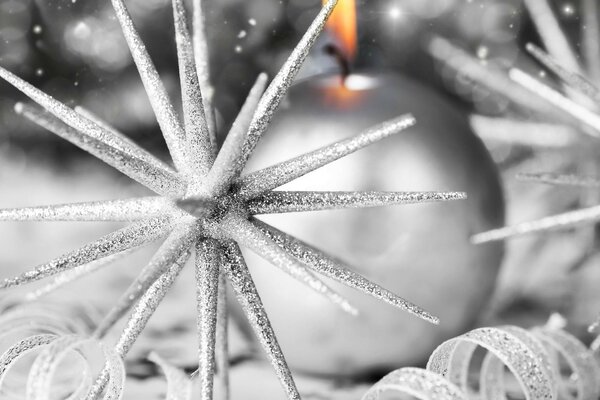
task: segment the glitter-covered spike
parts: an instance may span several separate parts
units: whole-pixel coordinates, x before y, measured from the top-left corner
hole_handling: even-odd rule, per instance
[[[600,188],[600,179],[594,177],[573,175],[550,173],[543,172],[545,173],[521,173],[517,175],[517,179],[524,181],[529,181],[554,185],[575,186],[594,188]]]
[[[213,399],[213,391],[215,371],[215,354],[216,334],[219,275],[221,260],[220,249],[217,242],[213,240],[205,240],[196,244],[196,276],[197,320],[199,347],[199,364],[200,400],[209,400]]]
[[[242,177],[237,183],[239,187],[239,193],[243,198],[248,199],[255,197],[267,191],[278,187],[319,168],[390,136],[397,134],[414,125],[416,121],[412,115],[403,115],[403,116],[387,121],[351,138],[337,142],[314,151],[252,173]]]
[[[148,289],[139,300],[115,346],[116,353],[122,358],[128,353],[131,347],[145,327],[148,321],[162,301],[165,296],[174,283],[186,263],[182,263],[175,263],[168,268]],[[110,375],[107,366],[101,371],[92,388],[87,395],[86,400],[97,400],[98,396],[102,393],[108,382]]]
[[[289,400],[300,400],[300,396],[293,378],[270,323],[268,316],[264,308],[258,292],[238,246],[232,242],[223,243],[224,250],[223,255],[223,267],[234,289],[237,298],[253,329],[271,362]]]
[[[229,377],[229,360],[228,321],[227,298],[228,300],[227,279],[224,270],[220,267],[217,306],[217,315],[216,338],[215,350],[216,368],[218,372],[215,381],[215,387],[221,395],[221,400],[230,400]]]
[[[167,270],[156,280],[152,284],[139,300],[135,307],[133,312],[128,321],[126,327],[122,333],[115,347],[118,354],[123,357],[127,354],[131,347],[166,294],[185,265],[185,262],[176,262],[171,264]]]
[[[563,67],[558,61],[538,47],[531,43],[526,44],[526,50],[541,63],[555,74],[571,88],[573,88],[579,91],[595,101],[600,101],[600,90],[594,86],[591,82],[581,75],[570,71]]]
[[[194,242],[197,238],[197,232],[196,227],[188,223],[181,223],[175,228],[134,281],[111,309],[103,320],[98,326],[95,333],[96,337],[103,337],[127,312],[161,275],[167,271],[169,267],[176,264],[185,265],[190,255],[190,250]]]
[[[122,149],[83,133],[69,126],[45,111],[18,102],[15,108],[17,112],[23,115],[32,121],[95,156],[131,178],[159,194],[170,196],[180,196],[185,193],[186,185],[177,174],[141,159]]]
[[[358,208],[375,207],[399,204],[411,204],[466,199],[467,195],[463,192],[308,192],[274,191],[262,195],[247,202],[247,208],[250,214],[288,213],[293,212],[315,211],[350,208]]]
[[[14,278],[4,279],[0,284],[0,289],[14,286],[18,286],[60,273],[87,263],[157,240],[162,237],[167,235],[172,228],[171,217],[164,216],[141,221],[104,236],[99,239],[76,250],[59,257],[49,262],[40,265],[34,269]]]
[[[581,138],[576,129],[566,125],[525,121],[505,118],[496,118],[479,115],[473,115],[470,117],[471,125],[476,133],[486,141],[500,142],[515,145],[528,146],[536,148],[562,148],[570,146],[577,146],[580,142]]]
[[[186,171],[186,161],[184,148],[185,138],[185,133],[166,90],[154,65],[136,29],[129,13],[122,0],[111,0],[116,15],[140,75],[143,84],[172,157],[177,168],[181,171]]]
[[[506,239],[527,234],[541,232],[570,228],[575,226],[592,224],[600,221],[600,206],[593,207],[572,211],[536,220],[498,229],[492,230],[474,235],[471,239],[473,243],[478,244]]]
[[[530,110],[536,113],[555,119],[554,113],[554,108],[550,106],[541,99],[525,89],[511,81],[506,75],[504,71],[489,63],[483,64],[481,60],[453,44],[449,41],[439,36],[433,36],[426,44],[426,49],[433,58],[451,69],[457,74],[473,82],[474,86],[481,85],[496,95],[500,95],[526,110]]]
[[[86,118],[72,109],[5,69],[0,66],[0,77],[12,85],[46,110],[66,124],[73,128],[85,133],[85,135],[93,138],[113,147],[124,150],[122,146],[123,140],[101,126]],[[19,111],[17,106],[17,112]]]
[[[123,221],[127,222],[141,220],[174,212],[174,207],[167,199],[160,197],[144,197],[121,200],[90,202],[20,208],[6,209],[0,209],[0,221]]]
[[[42,297],[54,292],[66,285],[86,276],[90,275],[99,270],[114,263],[118,260],[132,253],[136,249],[130,249],[99,260],[94,261],[90,263],[79,266],[54,276],[49,282],[31,292],[27,293],[25,299],[30,302],[38,300]]]
[[[281,249],[280,247],[254,225],[246,219],[235,216],[226,216],[220,224],[220,229],[224,232],[227,237],[232,239],[242,246],[251,250],[273,265],[279,268],[311,289],[327,298],[346,312],[353,315],[357,315],[358,311],[344,298],[334,291],[294,258]]]
[[[6,70],[0,67],[0,77],[21,91],[64,123],[79,132],[79,137],[71,135],[69,139],[65,138],[70,141],[77,139],[79,147],[83,144],[82,137],[87,137],[95,139],[93,143],[83,148],[97,157],[107,162],[102,156],[101,152],[92,152],[90,149],[97,147],[100,149],[106,149],[108,157],[117,150],[123,156],[127,154],[127,149],[122,140],[105,129],[84,117],[70,108]],[[44,116],[43,114],[31,107],[26,106],[22,104],[18,104],[16,108],[17,112],[26,112],[32,115]],[[168,173],[168,171],[162,171],[159,166],[151,165],[152,169],[158,169],[154,174],[161,174]],[[151,180],[152,171],[149,170],[147,180]],[[174,181],[178,181],[177,176],[170,176]],[[113,154],[111,158],[118,158]],[[35,123],[40,123],[36,119]],[[118,169],[116,166],[110,163],[114,167]],[[135,164],[134,161],[129,164]]]
[[[164,297],[172,286],[186,263],[175,263],[155,281],[140,299],[136,305],[132,314],[128,320],[125,328],[121,334],[115,346],[116,353],[122,358],[124,358],[145,327],[148,321],[162,301]],[[98,396],[102,393],[109,380],[110,374],[107,366],[105,366],[87,396],[85,400],[97,400]]]
[[[337,3],[337,0],[328,0],[321,10],[290,55],[267,89],[260,101],[250,126],[248,134],[244,143],[240,158],[236,159],[234,168],[239,171],[243,170],[247,161],[252,153],[257,144],[269,125],[275,112],[278,108],[313,45],[324,28],[327,21]]]
[[[220,195],[230,188],[233,181],[240,176],[241,170],[236,169],[236,167],[243,167],[244,163],[238,163],[237,160],[242,158],[243,150],[243,145],[248,132],[249,126],[266,86],[267,78],[267,74],[260,74],[256,81],[232,126],[222,146],[210,171],[205,180],[206,192],[216,195]]]
[[[565,67],[574,72],[580,73],[581,69],[575,53],[569,44],[568,40],[553,12],[548,0],[525,0],[524,3],[529,12],[529,14],[536,27],[539,34],[545,46],[554,58],[561,61]]]
[[[349,286],[400,309],[404,310],[424,320],[434,324],[439,324],[439,319],[416,305],[400,297],[359,275],[346,267],[341,263],[331,258],[321,251],[257,219],[253,219],[253,223],[263,231],[273,241],[287,252],[316,272]]]
[[[96,114],[81,106],[77,106],[73,109],[79,114],[93,122],[108,132],[112,133],[117,138],[121,140],[123,148],[132,154],[154,165],[159,168],[161,168],[175,174],[176,172],[167,164],[142,148],[133,140],[112,126],[106,121],[101,118]]]
[[[123,142],[126,142],[130,145],[135,146],[139,146],[133,140],[112,126],[106,121],[96,114],[86,108],[82,106],[75,106],[74,109],[77,113],[91,121],[107,131],[111,132],[115,136],[119,137]]]
[[[600,42],[598,39],[600,36],[600,9],[597,0],[582,0],[582,15],[584,23],[582,25],[582,39],[584,60],[587,67],[586,69],[595,84],[600,86]]]
[[[183,110],[187,143],[187,156],[190,170],[194,172],[193,176],[199,179],[207,173],[213,160],[212,146],[210,140],[210,135],[206,121],[201,92],[196,69],[191,38],[187,24],[187,14],[182,0],[172,0],[174,17],[180,79],[181,85]]]
[[[203,0],[192,0],[193,10],[193,47],[197,73],[202,95],[203,105],[212,146],[216,153],[217,144],[216,137],[216,123],[215,110],[213,104],[214,89],[210,81],[209,64],[209,50],[206,36]]]
[[[520,69],[512,68],[509,73],[511,79],[520,84],[540,97],[546,100],[575,118],[582,123],[594,129],[591,130],[583,130],[583,132],[597,138],[600,138],[600,116],[566,97],[548,86],[540,82]]]

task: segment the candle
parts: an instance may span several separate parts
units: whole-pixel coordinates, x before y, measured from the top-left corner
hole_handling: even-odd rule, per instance
[[[305,176],[281,188],[287,190],[466,191],[469,197],[468,201],[367,209],[260,216],[260,218],[337,257],[367,278],[439,315],[442,321],[439,327],[433,327],[350,289],[328,282],[355,305],[361,314],[357,317],[348,315],[278,271],[274,271],[256,256],[249,254],[251,270],[287,360],[292,368],[316,374],[354,376],[422,362],[441,341],[461,333],[473,324],[492,292],[503,251],[501,243],[474,247],[469,239],[472,234],[502,225],[504,208],[497,170],[482,143],[471,131],[465,116],[442,97],[414,81],[395,73],[356,72],[347,75],[329,74],[312,78],[296,85],[290,90],[286,104],[278,113],[250,163],[249,169],[259,169],[356,134],[365,129],[409,111],[417,118],[417,126]],[[292,299],[305,298],[301,304]]]

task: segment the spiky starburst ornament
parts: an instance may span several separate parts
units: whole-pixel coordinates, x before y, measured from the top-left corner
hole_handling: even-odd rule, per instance
[[[587,65],[582,65],[570,44],[547,0],[526,0],[525,4],[549,54],[532,43],[527,43],[526,50],[561,81],[563,92],[517,68],[510,69],[509,78],[524,89],[528,94],[537,97],[535,103],[547,108],[542,113],[551,118],[554,123],[562,122],[573,126],[574,130],[595,139],[600,138],[600,114],[597,109],[600,99],[600,89],[596,86],[600,81],[600,23],[598,17],[598,6],[596,0],[586,0],[582,2],[584,20],[582,29],[584,54]],[[537,220],[497,229],[475,235],[472,241],[479,243],[506,239],[525,234],[567,228],[584,224],[588,225],[600,221],[600,206],[595,206],[571,211]],[[596,177],[580,176],[549,172],[518,174],[517,179],[556,185],[592,188],[600,186],[600,179]],[[537,107],[529,111],[541,112],[541,108]],[[494,78],[485,80],[489,83]]]
[[[239,247],[248,248],[349,312],[356,313],[355,309],[317,277],[315,272],[355,288],[432,323],[439,320],[415,305],[370,282],[320,251],[256,219],[257,214],[291,212],[429,202],[465,198],[464,192],[288,192],[273,189],[375,142],[400,132],[414,124],[414,119],[408,115],[386,122],[359,135],[250,174],[241,175],[248,160],[336,4],[336,0],[327,2],[266,91],[266,75],[258,78],[221,148],[217,151],[211,89],[209,84],[201,0],[194,0],[194,36],[188,30],[186,13],[182,0],[173,0],[174,19],[181,80],[184,124],[180,121],[123,1],[111,0],[173,160],[175,168],[165,164],[86,110],[70,108],[1,68],[0,76],[20,90],[44,109],[18,103],[17,112],[87,151],[155,192],[157,196],[121,200],[1,210],[0,219],[23,221],[128,221],[130,225],[0,284],[3,289],[54,276],[54,281],[31,296],[38,296],[80,276],[98,269],[111,259],[147,243],[166,238],[159,250],[95,330],[94,337],[102,338],[129,310],[133,310],[115,348],[117,355],[124,357],[194,251],[195,253],[201,399],[212,399],[216,362],[226,389],[227,364],[225,278],[230,282],[240,303],[290,399],[300,398]],[[92,399],[104,390],[110,372],[105,368],[88,397]]]
[[[536,78],[518,68],[511,68],[506,75],[496,66],[485,63],[441,38],[436,37],[428,43],[428,51],[435,58],[457,71],[462,70],[468,79],[507,99],[518,109],[544,122],[478,117],[474,118],[474,125],[491,138],[513,144],[521,144],[537,148],[566,148],[578,146],[597,146],[594,142],[583,141],[583,135],[596,140],[600,137],[600,114],[599,110],[600,92],[600,33],[599,8],[596,0],[582,0],[582,31],[585,66],[580,61],[580,57],[574,52],[551,7],[548,0],[525,0],[524,3],[548,52],[529,42],[526,47],[529,54],[560,80],[562,91],[551,84]],[[584,224],[592,224],[600,221],[600,206],[594,206],[512,226],[491,230],[473,236],[473,242],[478,243],[502,240],[526,234],[566,228]],[[593,188],[600,187],[600,177],[581,176],[550,172],[525,173],[516,176],[521,180],[557,185]]]
[[[600,165],[595,158],[600,132],[600,8],[598,0],[582,0],[580,4],[581,26],[581,43],[582,57],[576,53],[548,0],[523,0],[546,50],[531,43],[526,44],[526,51],[548,71],[557,78],[559,87],[544,79],[547,71],[540,72],[541,80],[517,68],[510,68],[507,74],[495,66],[484,63],[441,38],[435,38],[427,48],[433,56],[456,70],[464,69],[468,78],[510,101],[516,108],[542,121],[523,121],[516,119],[478,118],[474,120],[483,132],[493,132],[493,139],[512,144],[524,144],[537,149],[542,148],[562,149],[570,156],[575,149],[575,163],[593,172],[593,176],[566,174],[562,172],[524,172],[517,175],[518,180],[561,186],[596,190],[600,185]],[[600,207],[597,192],[583,194],[584,207],[554,215],[476,234],[471,238],[474,243],[482,243],[511,239],[522,235],[539,233],[597,224],[600,220]],[[571,4],[565,4],[561,10],[571,14],[576,12]],[[594,331],[600,329],[600,316],[588,329]],[[591,245],[588,253],[597,253],[597,249]],[[581,154],[589,154],[589,158],[579,159]],[[597,230],[592,232],[592,236],[597,236]]]

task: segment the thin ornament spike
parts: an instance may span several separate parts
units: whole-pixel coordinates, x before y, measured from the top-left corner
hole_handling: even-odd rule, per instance
[[[433,324],[439,324],[439,319],[416,305],[400,297],[363,277],[321,251],[307,244],[292,236],[280,231],[273,227],[257,219],[253,219],[253,223],[280,247],[319,274],[326,276],[348,286],[356,289],[366,294],[393,306],[408,312],[424,320]]]
[[[162,81],[136,29],[129,13],[122,0],[111,0],[115,13],[136,65],[149,100],[176,167],[179,171],[186,172],[187,166],[184,147],[185,139],[185,133]]]
[[[583,20],[582,29],[583,54],[587,72],[596,85],[600,85],[600,42],[598,39],[600,36],[600,12],[597,0],[582,0],[582,16]]]
[[[198,369],[201,400],[212,400],[215,375],[215,367],[217,312],[219,285],[219,273],[221,262],[221,251],[216,240],[209,239],[196,243],[196,288],[197,310],[197,325],[199,344],[199,365]]]
[[[581,74],[582,70],[577,57],[570,45],[568,40],[553,12],[548,0],[525,0],[524,3],[535,26],[545,46],[553,57],[558,60],[568,69]]]
[[[177,48],[182,97],[183,110],[187,143],[187,156],[190,170],[195,172],[192,177],[202,178],[208,172],[213,160],[213,152],[204,110],[202,96],[195,64],[193,48],[191,37],[187,24],[187,14],[182,0],[173,0],[172,4],[174,16],[175,33]],[[194,182],[197,186],[200,182]]]
[[[262,97],[251,123],[240,157],[232,167],[237,171],[242,171],[260,139],[269,126],[274,114],[287,92],[312,47],[323,30],[328,19],[337,3],[337,0],[327,0],[327,1],[290,55],[273,80]]]
[[[104,236],[99,239],[76,250],[54,259],[14,278],[7,278],[0,282],[0,289],[16,286],[20,286],[34,281],[60,273],[79,266],[157,240],[167,235],[172,228],[171,218],[164,216],[141,221]]]
[[[88,152],[126,175],[159,194],[170,196],[181,196],[186,191],[186,185],[177,174],[153,165],[129,152],[98,139],[69,126],[45,111],[18,102],[15,108],[16,112],[22,115],[39,125]]]
[[[600,220],[600,206],[593,207],[576,210],[548,217],[533,221],[488,231],[474,235],[471,240],[474,244],[478,244],[507,239],[527,234],[543,232],[569,228],[581,225],[588,225],[596,223]]]
[[[116,353],[122,358],[124,358],[143,330],[151,316],[152,316],[177,278],[184,267],[185,263],[175,263],[154,282],[139,300],[115,346]],[[91,389],[84,400],[97,400],[104,390],[109,380],[110,374],[106,365],[99,375]]]
[[[231,167],[242,164],[235,161],[242,157],[243,151],[243,147],[250,123],[265,89],[267,81],[267,74],[261,73],[258,77],[238,115],[235,120],[228,134],[204,183],[206,192],[212,195],[221,195],[229,189],[234,180],[238,178],[241,171]]]
[[[600,90],[597,88],[583,76],[577,73],[572,72],[563,67],[558,61],[538,47],[531,43],[526,44],[526,50],[542,64],[556,75],[570,87],[575,89],[584,94],[594,101],[600,101]]]
[[[130,145],[135,146],[139,146],[133,140],[112,126],[106,121],[96,114],[86,108],[82,106],[75,106],[74,109],[77,113],[88,119],[104,129],[110,132],[115,136],[119,137],[123,142],[126,142]]]
[[[473,129],[481,139],[514,145],[529,146],[537,148],[561,148],[579,145],[581,140],[580,136],[574,128],[569,126],[560,124],[542,123],[504,118],[496,118],[479,115],[473,115],[469,118]]]
[[[79,114],[93,122],[107,131],[112,133],[115,137],[119,138],[122,142],[123,147],[136,156],[156,166],[156,167],[164,169],[172,173],[177,173],[171,167],[144,149],[131,139],[94,113],[87,109],[81,106],[77,106],[73,109]]]
[[[600,179],[594,177],[573,175],[550,173],[543,172],[545,173],[521,173],[517,175],[517,179],[523,181],[528,181],[556,185],[575,186],[591,188],[600,188]]]
[[[123,141],[108,130],[88,119],[74,110],[62,103],[0,66],[0,77],[6,81],[49,112],[66,124],[77,130],[83,132],[87,135],[108,145],[124,150],[121,146]]]
[[[171,266],[175,264],[185,264],[189,257],[189,251],[197,237],[197,232],[196,227],[188,223],[180,223],[171,233],[152,258],[139,274],[134,281],[120,297],[117,302],[98,325],[94,334],[95,337],[101,338],[105,336],[108,332],[131,308],[138,300],[161,275]]]
[[[299,212],[355,208],[377,207],[402,204],[413,204],[467,199],[467,195],[463,192],[305,192],[275,191],[266,193],[257,198],[252,199],[247,202],[246,206],[250,214],[265,214]]]
[[[109,151],[108,156],[115,152],[122,153],[122,158],[129,154],[123,147],[123,143],[121,139],[81,115],[73,110],[5,69],[0,67],[0,77],[22,92],[68,126],[79,132],[75,137],[73,133],[68,140],[77,139],[80,147],[84,143],[81,138],[86,137],[95,139],[95,145],[90,145],[83,149],[89,151],[95,147]],[[21,103],[16,106],[16,112],[24,111],[33,112],[42,115],[31,107],[27,107]],[[167,171],[162,171],[155,166],[151,166],[159,170],[155,174],[168,173]],[[99,158],[102,153],[94,152],[93,155]],[[112,154],[113,163],[115,163],[116,156]],[[172,177],[175,181],[177,181],[177,177]]]
[[[265,234],[250,222],[246,219],[239,216],[228,215],[224,217],[219,226],[220,234],[224,234],[227,239],[232,239],[241,245],[251,250],[264,259],[288,274],[317,293],[324,296],[344,311],[352,315],[358,315],[358,311],[344,298],[333,290],[294,258],[285,252],[278,246]]]
[[[596,138],[600,138],[600,116],[594,113],[588,109],[569,99],[553,89],[537,80],[521,70],[513,68],[508,72],[511,79],[557,107],[575,118],[582,123],[594,129],[591,130],[582,130],[582,132],[587,134]]]
[[[511,81],[506,75],[504,71],[488,63],[483,65],[481,60],[471,54],[456,46],[444,38],[438,36],[434,36],[426,42],[426,50],[434,59],[453,70],[456,74],[466,77],[472,81],[486,88],[492,93],[499,95],[509,100],[516,105],[526,110],[530,110],[549,118],[556,119],[554,108],[550,106],[532,93]]]
[[[171,265],[148,289],[139,300],[122,333],[115,347],[116,352],[122,357],[126,355],[143,330],[149,319],[154,313],[175,281],[177,277],[185,265],[185,262],[176,262]]]
[[[223,243],[224,251],[224,258],[223,267],[235,292],[237,299],[240,304],[269,359],[289,400],[301,400],[300,395],[279,344],[252,278],[239,248],[234,242]]]
[[[215,387],[220,395],[219,400],[230,400],[229,359],[229,354],[228,327],[229,323],[228,318],[227,300],[228,296],[227,292],[227,278],[222,268],[220,268],[218,293],[217,310],[216,342],[215,347],[215,354],[217,375],[215,381]]]
[[[0,209],[0,221],[115,221],[131,222],[162,215],[176,211],[172,204],[166,199],[162,197],[144,197],[122,200],[102,201],[31,207],[6,209]]]
[[[88,276],[105,267],[113,264],[117,261],[132,253],[136,249],[130,249],[99,260],[88,263],[64,272],[55,276],[50,282],[39,288],[25,295],[25,300],[31,302],[36,301],[43,297],[56,291],[64,286],[84,277]]]
[[[390,136],[397,134],[414,125],[416,121],[412,115],[404,115],[375,126],[352,138],[340,141],[294,158],[241,177],[236,184],[239,188],[239,195],[245,199],[250,199],[300,177],[323,166],[339,159]]]
[[[215,109],[213,105],[214,89],[210,81],[209,55],[209,51],[205,25],[205,18],[203,4],[203,0],[192,0],[193,10],[193,47],[199,83],[203,97],[202,98],[207,124],[209,130],[212,147],[215,153],[217,148],[216,131],[217,130],[216,123]]]

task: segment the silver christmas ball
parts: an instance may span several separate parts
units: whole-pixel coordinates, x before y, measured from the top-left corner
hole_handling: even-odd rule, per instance
[[[281,188],[292,190],[466,191],[469,199],[462,201],[365,209],[262,216],[260,218],[338,258],[369,279],[421,306],[441,318],[440,326],[434,326],[353,290],[327,280],[330,285],[349,299],[360,311],[358,318],[349,315],[283,273],[268,267],[267,262],[248,252],[248,263],[287,360],[293,369],[316,374],[352,376],[422,363],[438,343],[471,328],[492,293],[503,252],[502,244],[471,245],[470,235],[502,225],[504,221],[504,203],[498,172],[483,144],[471,131],[465,116],[439,95],[410,79],[394,74],[381,75],[355,74],[348,77],[344,88],[340,87],[338,76],[321,76],[295,85],[249,164],[250,169],[258,169],[351,136],[381,122],[409,112],[418,119],[415,127],[307,175]]]

